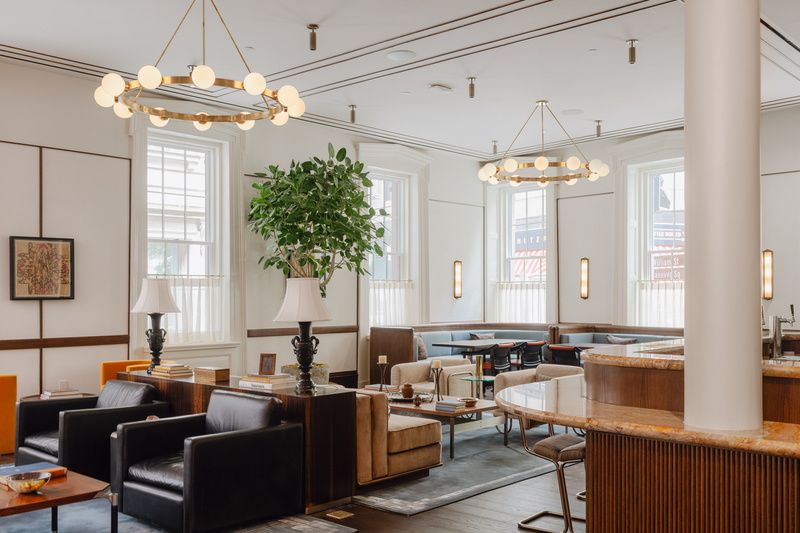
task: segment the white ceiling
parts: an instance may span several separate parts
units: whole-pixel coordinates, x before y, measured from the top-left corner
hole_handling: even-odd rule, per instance
[[[506,149],[537,99],[546,98],[573,137],[592,137],[596,119],[603,119],[604,131],[610,135],[679,125],[683,112],[683,4],[676,0],[520,0],[514,1],[458,0],[382,0],[319,0],[315,2],[243,0],[216,0],[240,46],[252,68],[267,75],[270,86],[296,85],[307,99],[308,119],[386,138],[478,156],[488,155],[493,138],[498,140],[501,151]],[[43,0],[23,2],[4,0],[0,20],[0,59],[34,61],[85,75],[102,75],[107,69],[133,75],[140,66],[154,62],[190,1],[140,0],[134,3],[103,0]],[[796,0],[762,0],[763,19],[780,34],[762,26],[762,100],[778,106],[800,96],[800,2]],[[164,73],[185,74],[189,64],[201,63],[200,0],[159,67]],[[221,77],[242,78],[245,71],[208,1],[207,6],[207,61]],[[198,99],[198,110],[208,101],[250,107],[259,103],[245,94],[209,93],[187,88],[180,96]],[[541,141],[534,128],[527,128],[514,146],[523,152]],[[385,53],[399,49],[414,50],[416,58],[403,64],[388,60]],[[318,51],[309,51],[306,23],[320,23]],[[639,39],[637,64],[628,65],[626,39]],[[546,141],[562,141],[564,137],[550,118],[546,123]],[[452,94],[436,94],[427,88],[432,82],[453,86]],[[467,98],[467,76],[477,76],[477,98]],[[357,105],[357,126],[348,124],[349,104]]]

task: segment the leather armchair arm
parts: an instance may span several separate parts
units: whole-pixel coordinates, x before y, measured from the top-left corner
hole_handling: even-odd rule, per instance
[[[115,434],[112,435],[111,478],[112,489],[119,494],[122,482],[126,480],[128,470],[131,465],[146,459],[179,451],[183,448],[185,439],[192,436],[203,434],[205,430],[205,413],[181,416],[150,421],[140,421],[124,423],[117,426]]]
[[[110,455],[110,436],[120,423],[142,420],[151,415],[164,416],[168,413],[168,403],[157,401],[149,404],[114,408],[100,408],[69,410],[60,412],[59,437],[59,463],[69,468],[90,476],[106,480],[108,479]]]
[[[97,401],[97,395],[79,398],[44,400],[39,401],[33,400],[17,402],[16,411],[16,446],[17,450],[23,443],[25,438],[35,433],[59,429],[60,412],[65,410],[94,408]]]
[[[404,363],[394,365],[391,369],[390,385],[394,385],[401,386],[405,383],[420,383],[430,381],[430,359],[416,362]]]
[[[284,422],[277,426],[212,434],[187,438],[184,445],[184,529],[192,532],[200,524],[205,531],[225,526],[227,518],[219,513],[220,507],[224,507],[226,516],[237,516],[243,521],[282,514],[293,514],[303,510],[303,437],[301,424]]]

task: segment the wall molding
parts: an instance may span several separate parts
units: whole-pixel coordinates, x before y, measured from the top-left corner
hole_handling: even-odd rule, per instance
[[[128,344],[129,340],[129,335],[125,334],[119,335],[90,336],[72,337],[44,338],[14,339],[0,340],[0,351],[9,350],[17,350],[55,348],[70,347],[93,346],[116,345]]]
[[[247,338],[271,337],[290,336],[294,336],[298,334],[298,328],[294,327],[288,327],[284,328],[273,328],[251,329],[247,329]],[[344,326],[323,326],[313,327],[312,332],[316,335],[328,334],[359,333],[359,325],[346,325]]]

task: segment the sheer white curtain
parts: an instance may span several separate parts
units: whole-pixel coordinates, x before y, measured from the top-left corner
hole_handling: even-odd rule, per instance
[[[168,344],[173,345],[224,342],[230,340],[230,322],[227,311],[228,283],[225,277],[216,275],[200,276],[178,275],[174,276],[166,276],[176,302],[181,312],[165,315],[166,323],[164,327],[168,333]]]
[[[413,314],[414,304],[414,285],[412,281],[375,280],[369,279],[369,302],[370,326],[390,326],[411,325],[416,318]]]
[[[673,282],[667,281],[636,281],[634,287],[635,325],[647,326],[684,327],[684,282],[680,281]]]
[[[546,319],[546,282],[498,282],[496,298],[497,306],[496,312],[497,320],[501,322],[521,322],[544,323]]]

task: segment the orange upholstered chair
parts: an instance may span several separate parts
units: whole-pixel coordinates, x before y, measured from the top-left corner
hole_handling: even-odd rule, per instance
[[[139,366],[132,370],[137,370],[141,369],[141,365],[145,365],[145,369],[150,365],[150,359],[144,360],[131,360],[109,361],[101,362],[100,381],[100,388],[102,389],[105,383],[109,380],[115,379],[118,372],[128,371],[130,366]]]
[[[16,421],[17,381],[16,375],[0,375],[0,453],[12,453],[14,450],[14,445]]]

